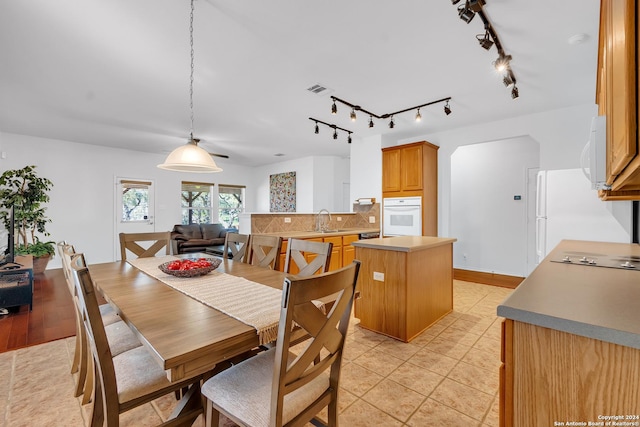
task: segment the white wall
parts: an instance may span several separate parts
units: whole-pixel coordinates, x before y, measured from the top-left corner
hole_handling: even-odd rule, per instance
[[[171,230],[173,225],[181,222],[180,189],[183,180],[246,185],[248,194],[252,192],[252,170],[246,167],[220,164],[224,171],[216,174],[200,174],[171,172],[158,169],[156,165],[163,162],[165,156],[139,152],[6,133],[2,133],[0,149],[7,157],[0,160],[0,171],[21,168],[28,165],[36,165],[38,174],[51,180],[54,184],[47,213],[53,222],[46,228],[50,233],[49,240],[56,241],[65,240],[75,245],[76,249],[85,253],[89,264],[112,261],[117,248],[115,236],[114,181],[116,176],[153,180],[156,187],[156,231]],[[49,268],[61,267],[57,256],[49,264]]]
[[[535,202],[535,196],[528,200],[527,187],[527,169],[539,167],[539,145],[528,136],[506,140],[458,147],[451,157],[451,234],[459,240],[455,243],[454,264],[461,268],[477,271],[495,272],[517,276],[527,275],[527,220],[527,201]],[[516,195],[520,196],[521,200],[513,200]],[[502,247],[509,250],[495,250]]]

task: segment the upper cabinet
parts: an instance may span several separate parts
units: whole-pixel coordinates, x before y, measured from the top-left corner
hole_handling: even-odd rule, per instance
[[[605,200],[640,199],[640,152],[638,138],[639,113],[636,98],[638,94],[638,61],[636,54],[640,45],[636,43],[636,35],[638,31],[637,20],[640,10],[637,10],[635,0],[602,0],[601,5],[596,98],[600,115],[605,115],[607,119],[607,184],[611,185],[611,190],[600,191],[600,197]]]
[[[382,150],[382,188],[383,198],[396,197],[421,196],[423,209],[422,217],[423,229],[423,235],[430,236],[437,236],[437,151],[439,147],[428,142],[422,141],[409,144],[384,148]]]

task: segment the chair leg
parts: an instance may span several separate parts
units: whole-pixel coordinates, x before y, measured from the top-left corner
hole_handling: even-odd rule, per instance
[[[90,427],[99,427],[103,426],[104,422],[104,414],[103,399],[101,382],[95,367],[94,368],[94,375],[93,375],[95,379],[93,393],[93,404],[91,418],[91,422]],[[91,395],[91,390],[87,392]]]
[[[213,406],[211,400],[207,399],[206,405],[205,420],[205,427],[220,427],[220,413]]]

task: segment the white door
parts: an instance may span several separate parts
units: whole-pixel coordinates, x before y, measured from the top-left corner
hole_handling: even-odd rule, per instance
[[[119,234],[123,232],[127,233],[155,232],[154,212],[155,202],[153,181],[144,179],[135,179],[120,177],[116,177],[115,184],[115,198],[116,202],[115,223],[115,255],[114,259],[120,260],[120,251]]]

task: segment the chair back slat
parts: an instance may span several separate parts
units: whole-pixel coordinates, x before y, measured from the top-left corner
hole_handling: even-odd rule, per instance
[[[171,232],[165,232],[135,233],[121,233],[119,234],[121,257],[123,261],[127,259],[127,253],[131,252],[139,258],[148,257],[153,257],[163,249],[165,249],[165,254],[169,256],[171,245]],[[140,245],[138,242],[153,242],[150,244]]]
[[[249,258],[248,263],[262,267],[266,267],[277,271],[279,264],[280,252],[282,244],[282,238],[278,236],[257,235],[253,234],[250,239]]]
[[[288,243],[284,269],[285,273],[292,273],[293,264],[295,264],[299,270],[295,275],[305,277],[319,273],[323,273],[329,271],[330,262],[333,245],[331,242],[321,242],[298,239],[289,239]]]
[[[231,232],[228,232],[225,237],[225,242],[223,254],[223,258],[227,259],[230,251],[234,261],[246,262],[247,249],[249,245],[250,235],[243,234]]]
[[[330,368],[329,387],[319,399],[325,404],[330,400],[337,399],[338,385],[343,348],[351,312],[360,263],[357,259],[350,265],[336,271],[302,278],[295,276],[285,279],[279,328],[275,354],[275,363],[271,407],[271,425],[282,425],[282,411],[285,395],[307,384]],[[306,346],[292,361],[289,349],[294,326],[304,329],[310,338],[305,342]],[[334,303],[327,314],[315,302],[331,296]],[[315,410],[314,404],[302,412]]]

